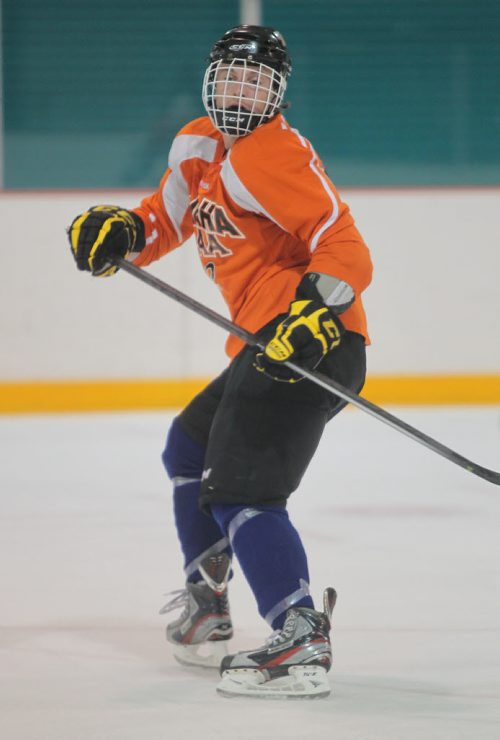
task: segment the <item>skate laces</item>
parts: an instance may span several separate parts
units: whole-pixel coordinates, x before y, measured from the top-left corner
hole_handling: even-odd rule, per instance
[[[328,639],[326,632],[327,628],[323,623],[324,615],[317,613],[314,618],[305,615],[299,610],[291,609],[288,613],[282,628],[274,631],[266,640],[266,647],[275,647],[297,639],[304,639],[309,635],[313,635],[317,630],[326,639]],[[304,610],[308,612],[311,610]]]
[[[266,646],[277,645],[287,642],[293,637],[297,621],[298,613],[294,610],[290,610],[287,616],[282,628],[274,631],[265,641]]]
[[[185,607],[188,602],[188,593],[187,589],[179,589],[167,593],[165,596],[171,596],[175,597],[169,601],[160,609],[159,614],[162,615],[179,608]]]
[[[174,596],[161,609],[158,614],[162,615],[177,609],[184,608],[187,614],[189,611],[189,590],[188,588],[170,591],[164,596]],[[199,603],[212,603],[214,608],[222,613],[229,612],[229,605],[227,591],[221,593],[217,593],[213,591],[206,586],[210,595],[210,602],[207,602],[206,593],[204,599]]]
[[[282,631],[280,630],[275,630],[270,636],[266,638],[265,642],[265,646],[268,647],[279,644],[284,641],[282,638]]]

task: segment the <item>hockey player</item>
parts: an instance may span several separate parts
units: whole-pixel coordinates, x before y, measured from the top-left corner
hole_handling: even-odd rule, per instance
[[[189,664],[221,666],[220,693],[274,696],[325,696],[330,691],[326,673],[331,666],[330,621],[336,595],[332,587],[325,590],[321,609],[316,609],[310,594],[307,558],[299,535],[286,511],[287,498],[296,489],[319,443],[325,425],[346,403],[290,371],[282,363],[288,359],[323,372],[358,393],[365,379],[365,348],[368,338],[361,294],[372,279],[369,251],[310,142],[290,126],[281,111],[292,64],[283,36],[271,28],[247,25],[231,29],[212,48],[203,84],[203,101],[208,115],[188,123],[173,140],[166,171],[157,191],[132,211],[106,205],[93,207],[73,221],[68,234],[78,268],[99,276],[114,274],[113,258],[121,256],[142,267],[172,251],[193,235],[206,273],[220,287],[234,321],[260,336],[266,351],[257,351],[231,336],[226,345],[231,364],[173,420],[162,459],[173,484],[175,522],[185,562],[186,587],[161,612],[184,606],[181,616],[167,626],[167,639],[175,645],[178,659]],[[259,612],[274,631],[266,645],[230,656],[224,653],[233,630],[226,591],[234,552],[256,599]]]

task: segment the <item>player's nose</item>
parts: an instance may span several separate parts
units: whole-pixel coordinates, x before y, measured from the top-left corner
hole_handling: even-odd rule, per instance
[[[251,83],[245,82],[241,82],[239,88],[239,94],[243,99],[248,100],[253,100],[255,97],[255,86]]]

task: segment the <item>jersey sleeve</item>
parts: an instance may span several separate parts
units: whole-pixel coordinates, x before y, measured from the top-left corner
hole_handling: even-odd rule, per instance
[[[269,218],[285,231],[293,235],[307,245],[311,257],[306,271],[327,274],[349,284],[356,294],[360,294],[371,281],[372,267],[369,251],[355,224],[348,207],[340,198],[310,143],[286,125],[273,132],[274,140],[255,138],[251,148],[234,146],[226,172],[226,182],[232,196],[240,205]]]
[[[173,142],[169,153],[167,169],[162,178],[157,191],[143,199],[140,205],[133,211],[141,217],[145,225],[145,246],[139,255],[135,257],[134,263],[139,266],[144,266],[158,259],[179,246],[189,238],[193,232],[192,212],[190,207],[191,193],[196,189],[204,166],[214,159],[218,143],[216,139],[205,134],[203,118],[189,124],[178,133]]]

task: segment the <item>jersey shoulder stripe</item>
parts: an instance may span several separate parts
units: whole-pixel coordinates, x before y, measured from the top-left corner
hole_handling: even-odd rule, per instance
[[[215,158],[217,147],[222,141],[222,136],[215,128],[207,116],[190,121],[180,130],[172,142],[168,160],[168,164],[171,169],[179,168],[183,161],[194,158],[198,158],[212,163]]]
[[[191,159],[200,159],[207,162],[213,162],[216,156],[217,148],[220,142],[220,137],[209,136],[216,133],[210,121],[202,118],[191,122],[184,127],[174,139],[169,153],[168,164],[170,171],[163,184],[162,193],[163,204],[180,241],[182,240],[182,223],[189,205],[189,186],[181,167],[183,163]]]
[[[246,187],[238,175],[232,163],[230,152],[224,161],[221,168],[221,179],[228,194],[236,204],[244,210],[263,215],[276,223],[281,228],[283,228],[272,215],[268,213],[261,203],[258,200]]]
[[[179,133],[174,140],[171,147],[168,160],[168,165],[172,170],[178,169],[185,160],[196,158],[210,162],[214,161],[217,148],[219,142],[211,137],[200,135]]]

